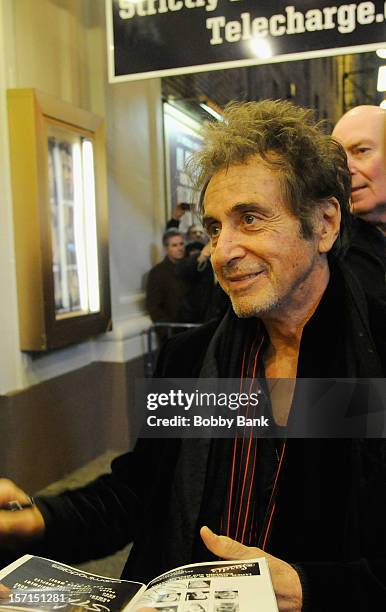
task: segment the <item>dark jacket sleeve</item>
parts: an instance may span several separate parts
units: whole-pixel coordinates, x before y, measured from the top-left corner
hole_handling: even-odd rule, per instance
[[[165,286],[162,272],[157,266],[149,272],[146,291],[146,307],[153,322],[168,321],[168,316],[165,310],[164,290]]]
[[[150,469],[140,448],[121,456],[113,460],[111,473],[102,476],[82,488],[65,491],[59,495],[36,498],[36,502],[43,515],[46,525],[45,538],[37,544],[31,552],[69,563],[77,563],[111,554],[122,548],[132,540],[141,522],[143,504],[144,482]]]
[[[46,524],[45,537],[33,547],[29,547],[28,553],[49,557],[66,563],[78,563],[112,554],[134,540],[142,547],[142,552],[147,559],[151,544],[143,545],[151,530],[157,529],[162,509],[166,509],[170,488],[170,475],[175,465],[179,446],[179,440],[153,439],[139,439],[133,452],[122,455],[113,461],[111,473],[102,476],[84,487],[65,491],[58,495],[50,497],[37,497],[36,502],[44,517]],[[135,578],[143,580],[143,572]],[[133,575],[127,575],[128,579],[133,579]],[[153,564],[150,557],[149,565]],[[147,580],[154,574],[150,573]]]
[[[117,551],[138,537],[141,532],[146,529],[145,510],[149,513],[149,495],[159,496],[158,486],[162,483],[162,492],[170,470],[170,466],[175,464],[174,459],[168,460],[168,454],[175,452],[170,440],[150,440],[140,439],[133,451],[116,458],[112,463],[111,473],[103,475],[83,487],[64,491],[58,495],[48,496],[36,496],[35,501],[43,516],[46,527],[44,537],[37,542],[28,543],[28,550],[21,544],[20,549],[12,552],[0,549],[0,565],[6,565],[25,552],[50,558],[67,563],[80,563],[91,559],[102,558]],[[199,337],[192,344],[200,346],[204,351],[206,336],[202,337],[202,329],[187,332],[187,336]],[[186,360],[180,358],[181,375],[189,376],[186,366]],[[170,345],[180,347],[181,341],[177,338],[170,340]],[[166,366],[159,362],[157,375],[161,376]],[[163,359],[171,368],[171,363],[165,354]],[[206,326],[210,336],[211,326]],[[170,359],[174,361],[174,351]],[[160,456],[166,460],[160,462]]]

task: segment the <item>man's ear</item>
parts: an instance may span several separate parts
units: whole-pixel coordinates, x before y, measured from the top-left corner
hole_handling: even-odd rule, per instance
[[[327,253],[331,250],[333,245],[338,237],[340,232],[341,214],[340,206],[338,200],[334,197],[324,200],[320,205],[320,213],[317,225],[317,234],[319,238],[319,253]]]

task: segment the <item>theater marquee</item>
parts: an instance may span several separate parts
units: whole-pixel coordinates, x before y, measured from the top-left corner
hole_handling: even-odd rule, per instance
[[[346,3],[327,0],[300,0],[288,3],[278,0],[106,0],[109,76],[111,82],[139,79],[291,60],[352,52],[371,50],[382,47],[386,40],[386,2],[378,0]]]

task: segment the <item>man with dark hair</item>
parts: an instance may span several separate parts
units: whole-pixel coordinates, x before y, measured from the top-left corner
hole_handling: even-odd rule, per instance
[[[147,281],[146,294],[146,307],[153,322],[164,322],[175,323],[181,321],[181,309],[183,301],[189,289],[189,284],[178,273],[177,263],[181,261],[185,255],[185,243],[182,235],[178,230],[170,229],[163,234],[162,242],[165,250],[165,258],[150,270]],[[159,329],[159,338],[164,339],[167,334],[167,329]]]
[[[251,102],[241,104],[233,103],[227,106],[227,122],[208,124],[205,131],[205,145],[196,155],[191,165],[196,187],[201,189],[201,212],[205,195],[205,187],[214,174],[232,165],[241,165],[254,155],[259,156],[266,166],[276,173],[285,200],[295,216],[299,219],[304,238],[312,236],[315,209],[318,202],[335,196],[340,204],[342,220],[340,238],[346,238],[347,226],[349,219],[348,199],[350,191],[350,178],[347,173],[347,161],[343,150],[337,143],[315,126],[312,111],[294,106],[289,103],[266,100],[258,103]],[[342,246],[339,239],[333,247],[334,251]]]
[[[179,440],[140,440],[134,452],[114,461],[111,473],[82,489],[38,500],[35,508],[18,512],[17,522],[0,512],[0,533],[8,533],[8,541],[29,535],[39,552],[71,561],[108,553],[134,538],[134,546],[123,576],[145,580],[177,565],[216,558],[239,559],[267,556],[279,611],[340,612],[344,610],[373,611],[385,607],[385,448],[383,439],[294,439],[289,435],[305,417],[313,427],[313,416],[328,415],[334,438],[334,424],[340,405],[322,392],[320,379],[384,377],[385,354],[384,338],[372,337],[373,320],[385,316],[384,304],[374,303],[340,259],[346,249],[350,177],[343,148],[316,127],[311,112],[284,102],[265,101],[232,105],[225,109],[223,123],[206,127],[203,149],[196,159],[196,178],[202,190],[202,213],[212,246],[212,262],[220,283],[233,304],[223,319],[172,339],[163,349],[156,375],[168,378],[240,378],[240,388],[263,388],[265,414],[274,425],[277,439],[256,439],[249,430],[231,439]],[[6,481],[0,489],[0,502],[25,498],[25,494]],[[299,393],[301,378],[315,380],[306,399]],[[352,414],[355,423],[366,415],[364,410]]]

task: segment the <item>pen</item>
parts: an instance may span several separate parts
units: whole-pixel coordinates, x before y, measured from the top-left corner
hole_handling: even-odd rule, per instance
[[[34,501],[32,497],[30,497],[28,502],[22,503],[16,500],[12,500],[8,502],[2,507],[0,509],[5,510],[12,511],[17,511],[25,509],[32,508],[34,505]]]

